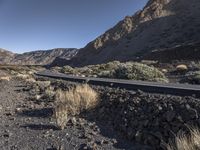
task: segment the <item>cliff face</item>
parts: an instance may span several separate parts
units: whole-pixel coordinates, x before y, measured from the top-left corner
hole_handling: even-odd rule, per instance
[[[200,1],[198,0],[150,0],[146,5],[143,10],[139,11],[134,15],[125,17],[125,19],[121,21],[115,26],[93,41],[88,44],[85,48],[81,49],[77,56],[72,59],[72,65],[84,65],[101,63],[113,60],[119,60],[124,61],[137,59],[150,52],[156,50],[168,48],[172,48],[178,45],[194,43],[200,41]]]
[[[72,49],[68,49],[60,48],[59,49],[45,50],[29,52],[21,54],[14,54],[8,51],[4,50],[0,51],[0,64],[13,64],[18,65],[16,64],[25,65],[46,65],[51,63],[57,58],[62,58],[66,60],[69,60],[77,54],[78,50],[73,48]]]

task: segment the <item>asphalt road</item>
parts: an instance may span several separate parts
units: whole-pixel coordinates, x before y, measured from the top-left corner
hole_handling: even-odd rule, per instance
[[[69,75],[58,73],[54,73],[50,71],[44,71],[36,73],[37,76],[49,77],[52,78],[66,80],[76,82],[86,83],[95,85],[108,86],[114,87],[117,88],[122,88],[130,90],[141,90],[145,92],[156,93],[166,94],[170,94],[184,96],[193,96],[200,97],[200,87],[199,85],[181,84],[164,83],[152,82],[140,81],[128,80],[116,79],[98,78],[84,77],[80,77]]]

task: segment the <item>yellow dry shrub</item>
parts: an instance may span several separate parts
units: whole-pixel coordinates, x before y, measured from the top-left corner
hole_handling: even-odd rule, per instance
[[[66,105],[63,103],[61,102],[55,106],[54,110],[54,114],[53,114],[56,120],[56,123],[61,130],[63,130],[65,126],[69,119],[68,116],[68,109]]]
[[[11,78],[8,76],[2,76],[4,77],[0,77],[0,80],[6,81],[10,81]]]
[[[179,71],[187,71],[188,69],[188,67],[186,65],[182,64],[177,66],[176,65],[176,70]]]
[[[56,91],[56,106],[54,110],[54,116],[56,119],[57,125],[61,127],[61,129],[65,128],[63,126],[68,122],[69,118],[68,116],[74,116],[79,114],[83,111],[91,109],[95,107],[98,103],[98,95],[96,91],[92,89],[89,85],[85,84],[83,85],[79,85],[74,88],[73,88],[68,91],[64,91],[60,90]]]
[[[45,96],[49,98],[53,97],[55,95],[54,86],[53,88],[50,84],[47,88],[46,86],[45,92]]]
[[[169,145],[167,146],[167,150],[200,150],[200,131],[197,129],[193,129],[195,128],[191,129],[190,130],[190,135],[188,135],[182,134],[177,136],[173,142],[171,141]]]
[[[16,75],[16,77],[24,80],[27,79],[29,79],[31,77],[27,74],[20,74],[20,73]]]
[[[162,73],[167,73],[169,71],[166,69],[162,69]]]

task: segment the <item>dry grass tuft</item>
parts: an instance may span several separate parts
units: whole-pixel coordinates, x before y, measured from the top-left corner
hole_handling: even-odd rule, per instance
[[[61,102],[59,104],[58,103],[54,109],[54,114],[53,114],[56,120],[56,122],[58,126],[61,130],[63,130],[65,126],[69,119],[68,116],[68,109],[67,105]]]
[[[54,99],[53,98],[55,94],[54,87],[50,85],[48,88],[47,86],[44,92],[46,97],[46,98],[50,99]]]
[[[196,129],[192,128],[194,129],[190,129],[190,135],[188,135],[182,134],[177,136],[173,142],[171,141],[169,145],[167,146],[167,150],[199,150],[200,148],[200,131]]]
[[[10,81],[12,79],[8,76],[2,76],[4,77],[0,77],[0,82],[1,80],[4,81]]]
[[[17,78],[25,80],[30,78],[31,77],[27,74],[22,74],[18,73],[16,76]]]
[[[40,87],[47,88],[51,85],[51,81],[37,81],[36,84]]]
[[[31,77],[33,78],[29,77],[31,78],[25,79],[25,81],[31,83],[35,83],[36,82],[35,78]]]
[[[56,119],[57,125],[63,129],[64,129],[65,124],[68,122],[69,118],[69,116],[73,116],[77,115],[86,110],[88,110],[94,108],[98,103],[98,95],[96,91],[92,89],[89,85],[85,84],[83,85],[79,85],[74,88],[67,91],[58,90],[56,93],[56,106],[54,112],[54,116]]]

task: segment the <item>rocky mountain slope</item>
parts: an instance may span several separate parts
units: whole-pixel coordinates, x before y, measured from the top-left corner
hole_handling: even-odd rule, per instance
[[[168,49],[176,47],[180,45],[184,45],[198,43],[200,40],[200,1],[198,0],[149,0],[143,10],[139,11],[134,15],[125,17],[125,19],[121,21],[115,26],[93,41],[88,44],[85,48],[81,49],[77,56],[72,59],[71,64],[76,66],[79,65],[97,64],[113,60],[119,60],[123,61],[132,60],[138,59],[149,53],[165,49]]]
[[[11,52],[4,49],[1,49],[0,47],[0,63],[6,62],[10,62],[13,58],[15,55],[15,54]]]
[[[15,54],[8,51],[2,49],[0,52],[0,64],[12,64],[29,65],[44,65],[52,63],[56,58],[63,58],[64,60],[68,60],[75,56],[77,54],[78,50],[73,48],[69,49],[61,48],[57,48],[59,49],[55,49],[43,51],[42,50],[38,51],[29,52],[21,54]]]

